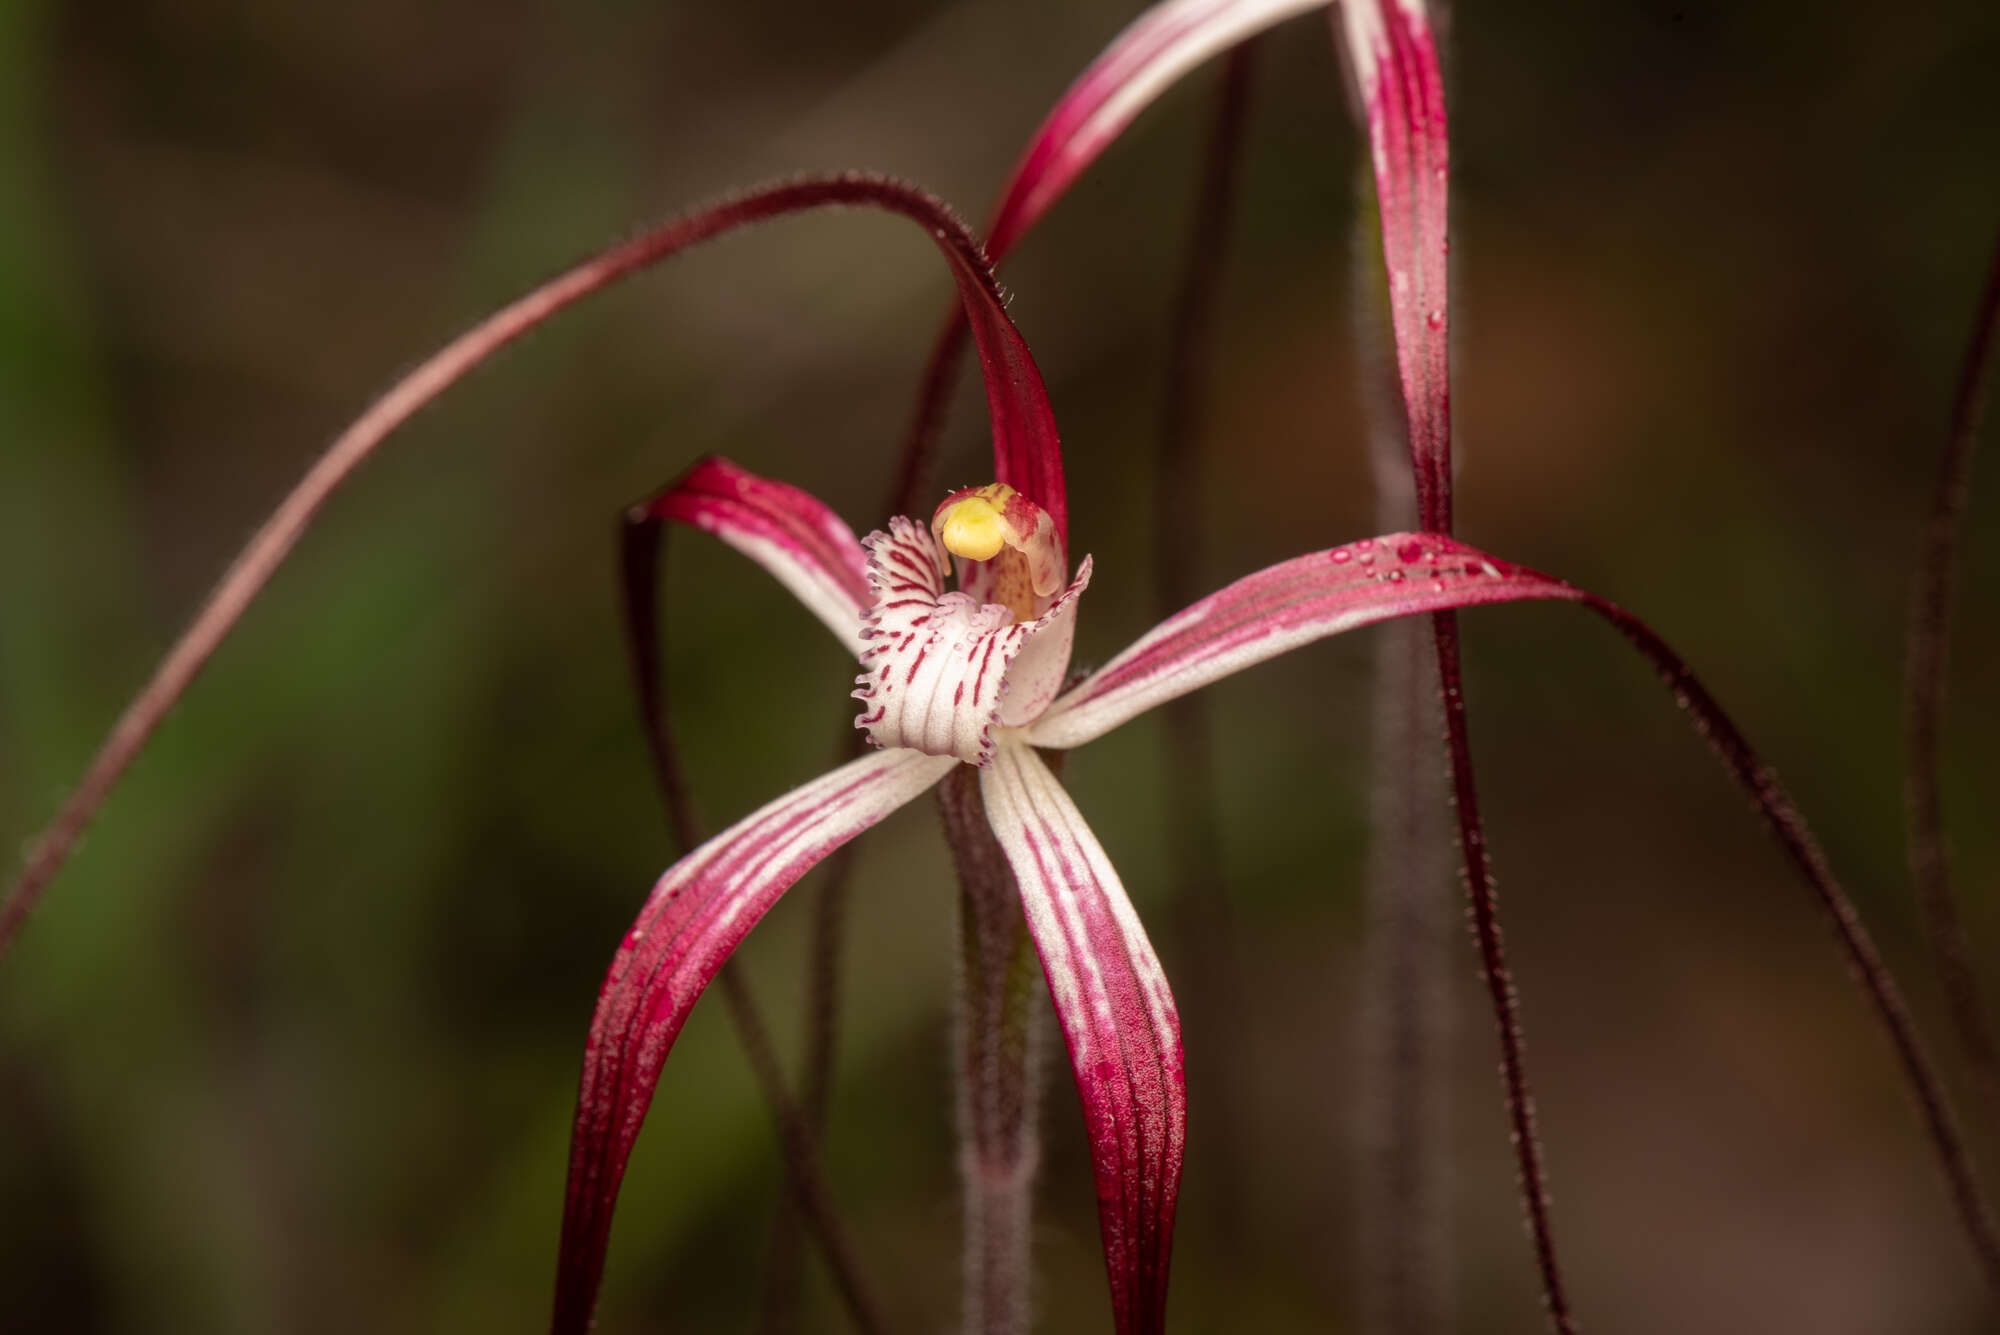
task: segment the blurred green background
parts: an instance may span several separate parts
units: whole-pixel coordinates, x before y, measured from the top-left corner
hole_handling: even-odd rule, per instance
[[[139,764],[0,972],[0,1329],[173,1332],[534,1330],[545,1321],[580,1040],[609,953],[670,852],[632,713],[615,607],[613,517],[707,450],[814,490],[868,530],[949,280],[906,223],[850,213],[786,222],[709,248],[561,319],[428,412],[341,496]],[[915,178],[978,217],[1040,114],[1134,9],[1097,0],[734,4],[0,0],[0,839],[27,841],[229,557],[323,443],[401,370],[472,319],[583,252],[728,188],[804,170],[865,167]],[[1899,686],[1907,584],[1956,366],[2000,215],[2000,10],[1976,0],[1901,10],[1863,3],[1551,4],[1461,6],[1455,17],[1456,388],[1463,535],[1635,607],[1689,657],[1792,785],[1948,1057],[1901,856]],[[1474,734],[1574,1299],[1592,1327],[1624,1330],[1975,1331],[1991,1318],[1888,1051],[1788,868],[1643,665],[1573,608],[1480,610],[1466,619]],[[1209,69],[1144,117],[1008,264],[1014,314],[1043,362],[1068,446],[1076,549],[1098,559],[1078,660],[1101,661],[1154,618],[1154,526],[1198,528],[1210,584],[1371,530],[1350,190],[1356,155],[1324,20],[1312,17],[1265,41],[1218,338],[1202,512],[1155,515],[1153,464],[1170,309],[1217,72]],[[1149,920],[1171,977],[1203,951],[1221,991],[1186,1003],[1192,1129],[1175,1276],[1174,1330],[1346,1330],[1354,1325],[1356,1052],[1370,651],[1365,634],[1307,650],[1214,690],[1229,937],[1185,939],[1164,899],[1163,729],[1145,720],[1074,756],[1064,776]],[[957,1213],[948,1068],[954,889],[924,804],[865,841],[847,959],[847,1026],[827,1152],[834,1186],[901,1331],[954,1321]],[[754,1320],[779,1176],[767,1123],[719,1008],[703,1005],[680,1040],[626,1186],[601,1313],[606,1331],[730,1331]],[[819,771],[852,708],[840,652],[770,581],[715,543],[680,539],[671,572],[672,676],[701,807],[716,826]],[[2000,991],[1998,749],[2000,534],[1991,487],[1975,505],[1955,652],[1945,795],[1979,963]],[[1463,1330],[1540,1328],[1470,946],[1461,953],[1452,1223]],[[1043,1331],[1109,1328],[1077,1107],[1058,1061],[1049,1074],[1037,1270]],[[796,1052],[810,881],[753,936],[745,956],[787,1051]],[[982,413],[968,388],[953,421],[948,483],[984,481]],[[805,1328],[846,1328],[814,1269]]]

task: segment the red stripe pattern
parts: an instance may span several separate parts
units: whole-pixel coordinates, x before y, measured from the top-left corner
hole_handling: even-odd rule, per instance
[[[826,505],[802,490],[749,472],[725,459],[710,457],[700,460],[678,480],[638,508],[650,517],[686,524],[715,535],[770,572],[849,646],[858,651],[861,617],[869,602],[865,554],[851,529]]]
[[[1024,908],[1064,1035],[1089,1137],[1116,1328],[1122,1335],[1151,1335],[1163,1329],[1173,1228],[1185,1143],[1186,1097],[1181,1036],[1175,1004],[1161,967],[1115,872],[1071,800],[1033,751],[1016,743],[1003,745],[981,783],[988,816],[1020,886]]]
[[[556,1335],[580,1335],[590,1326],[619,1186],[666,1057],[697,999],[734,949],[786,889],[840,845],[934,785],[955,762],[902,750],[862,757],[766,805],[673,866],[656,886],[610,965],[589,1029],[573,1133],[552,1331]]]
[[[1152,7],[1126,27],[1070,86],[1040,126],[1017,164],[987,231],[989,253],[997,263],[1141,111],[1191,69],[1224,50],[1293,15],[1324,6],[1328,0],[1173,0]]]
[[[1399,366],[1407,411],[1422,527],[1439,532],[1451,531],[1451,490],[1448,354],[1448,135],[1441,76],[1434,40],[1422,0],[1348,0],[1342,6],[1348,50],[1368,123]]]
[[[1026,730],[1027,741],[1038,747],[1072,747],[1093,739],[1161,703],[1311,641],[1394,617],[1461,607],[1535,599],[1581,600],[1582,592],[1549,576],[1493,558],[1458,541],[1433,534],[1401,533],[1368,539],[1283,562],[1237,581],[1168,619],[1068,692]]]

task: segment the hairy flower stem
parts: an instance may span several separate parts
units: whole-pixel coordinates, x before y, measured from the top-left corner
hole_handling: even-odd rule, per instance
[[[1435,747],[1442,727],[1435,659],[1427,627],[1419,620],[1403,618],[1378,630],[1374,653],[1367,922],[1363,964],[1361,1161],[1357,1166],[1362,1256],[1361,1328],[1372,1335],[1432,1335],[1450,1327],[1451,1297],[1448,1226],[1450,1167],[1449,1105],[1450,995],[1460,942],[1455,933],[1448,798]]]
[[[1497,908],[1497,897],[1478,808],[1464,698],[1456,614],[1448,611],[1433,614],[1432,623],[1463,864],[1462,871],[1472,910],[1472,927],[1501,1045],[1501,1073],[1524,1206],[1549,1322],[1558,1335],[1572,1335],[1577,1329],[1568,1303],[1555,1250],[1546,1180],[1532,1094],[1526,1074],[1518,999],[1507,964]]]
[[[1940,735],[1945,698],[1951,611],[1958,568],[1960,539],[1970,495],[1975,446],[1996,355],[2000,355],[2000,246],[1996,246],[1955,390],[1948,441],[1941,460],[1912,594],[1906,665],[1906,714],[1907,764],[1905,799],[1909,865],[1958,1037],[1974,1068],[1989,1123],[2000,1123],[2000,1054],[1970,960],[1969,940],[1950,881],[1940,794]]]
[[[1363,1070],[1356,1172],[1361,1252],[1360,1327],[1368,1335],[1433,1335],[1452,1326],[1452,1278],[1449,1255],[1451,981],[1458,967],[1448,790],[1435,751],[1444,727],[1431,633],[1421,619],[1406,617],[1375,631],[1371,715],[1368,894],[1360,1023]],[[1388,323],[1370,178],[1362,168],[1355,258],[1359,299],[1354,303],[1376,491],[1376,528],[1387,533],[1415,527],[1418,511],[1396,370],[1382,334]]]
[[[1039,975],[1013,874],[986,818],[977,771],[961,765],[939,787],[939,804],[959,881],[962,955],[957,1053],[958,1105],[964,1197],[964,1335],[1020,1335],[1029,1329],[1030,1231],[1033,1180],[1038,1160],[1036,1125],[1041,1008],[1035,1004]]]
[[[817,1108],[810,1095],[803,1108],[791,1098],[755,994],[735,959],[722,965],[718,980],[739,1041],[773,1119],[790,1189],[780,1217],[786,1221],[790,1251],[797,1253],[798,1223],[802,1219],[822,1248],[837,1289],[857,1329],[870,1333],[884,1330],[879,1310],[823,1177],[817,1148],[825,1095],[821,1089]],[[662,522],[635,506],[621,523],[621,592],[628,648],[646,741],[676,844],[686,853],[703,841],[674,733],[660,650],[658,587],[664,531]],[[795,1254],[781,1268],[789,1273],[788,1295],[795,1305],[797,1261]],[[771,1321],[773,1285],[767,1285],[764,1320]]]

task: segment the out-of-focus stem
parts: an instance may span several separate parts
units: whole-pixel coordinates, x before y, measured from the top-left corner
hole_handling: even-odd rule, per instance
[[[1453,1307],[1449,1239],[1451,986],[1456,967],[1449,795],[1435,748],[1444,728],[1432,635],[1420,618],[1391,621],[1376,631],[1372,687],[1367,928],[1364,946],[1358,1182],[1362,1330],[1370,1335],[1429,1335],[1450,1328]],[[1375,483],[1377,531],[1399,531],[1416,525],[1417,505],[1395,365],[1383,337],[1388,324],[1370,179],[1364,167],[1358,189],[1357,297],[1355,311]]]
[[[822,866],[808,942],[808,973],[805,994],[804,1074],[801,1083],[802,1116],[816,1139],[823,1138],[827,1124],[841,1008],[840,965],[843,953],[846,906],[858,840],[842,846]],[[764,1335],[783,1335],[796,1327],[802,1253],[799,1215],[790,1200],[786,1200],[774,1218],[759,1330]],[[839,763],[850,760],[863,743],[851,723],[843,729],[837,745]]]
[[[2000,1055],[1971,963],[1969,940],[1950,881],[1940,794],[1940,737],[1945,699],[1951,613],[1962,527],[1969,502],[1975,446],[1996,353],[2000,353],[2000,248],[1997,244],[1956,386],[1948,441],[1941,460],[1912,596],[1906,665],[1906,729],[1908,764],[1905,797],[1910,869],[1958,1036],[1976,1072],[1988,1119],[2000,1118]]]
[[[964,1335],[1020,1335],[1029,1328],[1030,1232],[1033,1180],[1038,1158],[1036,1119],[1040,1009],[1035,1003],[1038,971],[1012,872],[987,822],[976,771],[961,765],[939,787],[939,802],[960,885],[962,959],[957,1064],[964,1212]]]
[[[1459,947],[1453,926],[1448,799],[1435,747],[1442,724],[1435,659],[1427,626],[1415,619],[1397,621],[1379,630],[1374,659],[1367,929],[1363,970],[1360,1193],[1362,1257],[1362,1329],[1375,1335],[1429,1335],[1448,1328],[1452,1308],[1449,1242],[1451,980]]]
[[[762,1090],[784,1149],[790,1195],[805,1223],[820,1242],[836,1289],[857,1329],[871,1335],[879,1335],[886,1330],[879,1305],[862,1276],[859,1260],[841,1223],[821,1170],[813,1129],[788,1095],[775,1053],[748,984],[734,960],[728,962],[718,977],[742,1046]]]

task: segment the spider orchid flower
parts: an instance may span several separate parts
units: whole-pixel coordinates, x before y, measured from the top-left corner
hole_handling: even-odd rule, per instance
[[[1389,618],[1527,598],[1577,602],[1606,620],[1656,668],[1760,811],[1829,914],[1893,1039],[1976,1248],[1993,1258],[1990,1229],[1953,1118],[1886,971],[1794,809],[1733,723],[1658,635],[1613,603],[1545,575],[1488,557],[1448,536],[1450,480],[1444,308],[1446,147],[1433,35],[1421,0],[1345,0],[1337,15],[1369,136],[1424,531],[1369,539],[1279,563],[1191,604],[1065,691],[1077,615],[1092,574],[1087,557],[1072,575],[1060,453],[1032,361],[1000,317],[969,326],[982,349],[1001,483],[948,495],[926,524],[899,515],[863,542],[819,500],[716,459],[703,462],[640,509],[639,518],[692,525],[719,537],[770,571],[857,656],[859,725],[879,749],[775,800],[683,858],[661,878],[613,959],[590,1027],[572,1146],[556,1301],[558,1335],[584,1331],[591,1319],[618,1189],[666,1057],[696,999],[758,920],[817,862],[963,765],[977,766],[986,817],[1011,867],[1063,1033],[1091,1148],[1113,1315],[1120,1335],[1161,1331],[1187,1113],[1174,998],[1112,863],[1038,751],[1074,748],[1165,702],[1299,645]],[[988,259],[998,261],[1153,98],[1199,62],[1312,5],[1295,0],[1166,0],[1131,24],[1065,94],[1024,152],[989,229]],[[953,319],[934,350],[900,491],[910,496],[965,324]],[[1544,1244],[1544,1290],[1558,1327],[1567,1327]],[[1036,428],[1006,433],[1003,421],[1026,404]],[[1523,1167],[1534,1219],[1541,1175],[1529,1157]]]
[[[1071,574],[1062,527],[1049,508],[1004,484],[950,494],[925,523],[900,515],[863,540],[810,494],[709,458],[641,507],[646,518],[695,526],[720,538],[770,572],[857,657],[858,726],[878,749],[773,801],[683,858],[660,879],[613,959],[589,1031],[572,1149],[555,1329],[580,1332],[589,1323],[618,1186],[668,1052],[697,998],[737,945],[790,886],[831,852],[964,765],[977,766],[986,815],[1011,867],[1066,1043],[1090,1143],[1113,1310],[1121,1333],[1161,1330],[1186,1113],[1181,1038],[1173,994],[1112,862],[1038,751],[1076,747],[1173,698],[1308,642],[1391,617],[1491,602],[1580,596],[1571,587],[1433,534],[1393,534],[1303,556],[1244,578],[1173,616],[1065,691],[1077,616],[1093,574],[1087,555]]]

